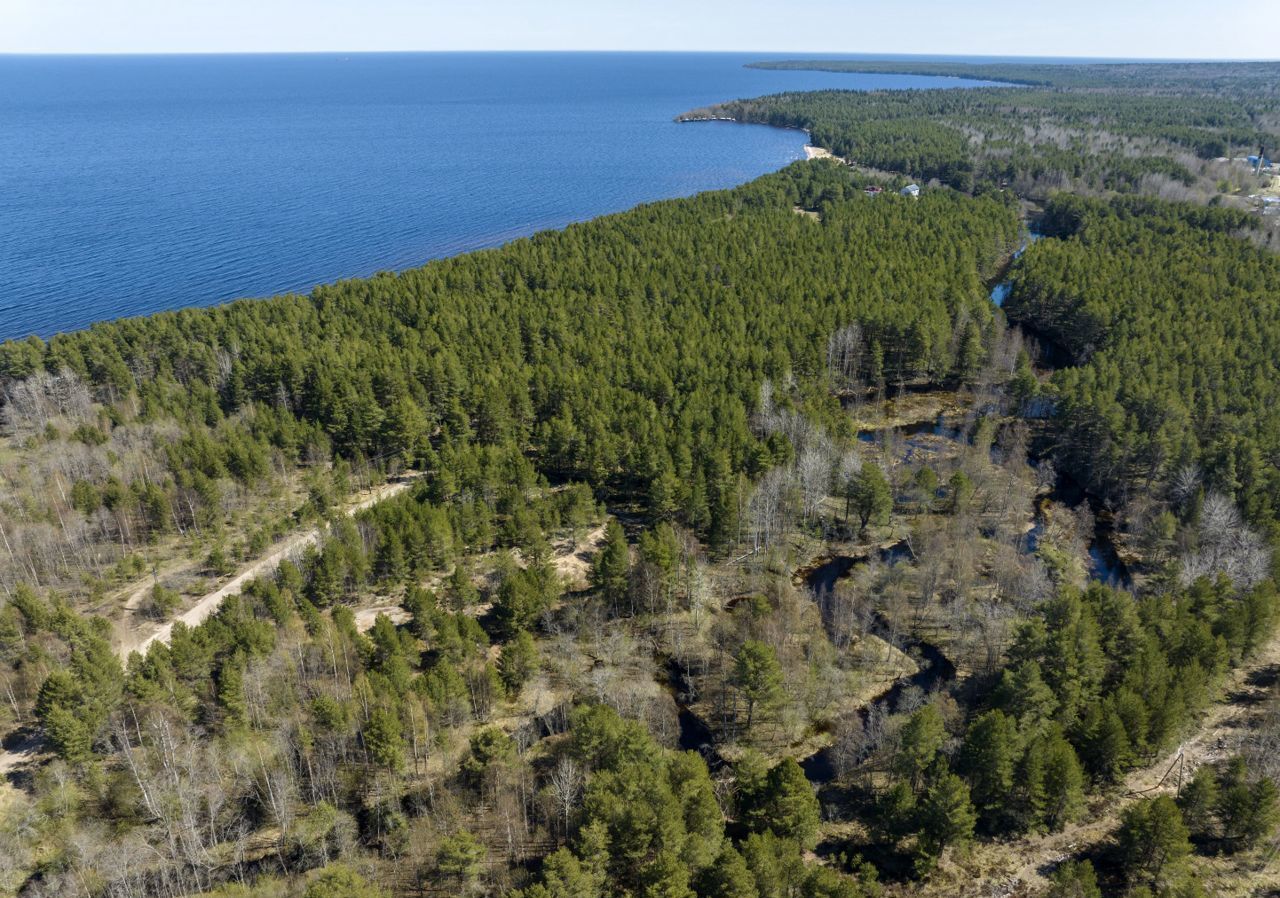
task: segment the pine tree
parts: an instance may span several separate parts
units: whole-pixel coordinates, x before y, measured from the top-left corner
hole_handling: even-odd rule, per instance
[[[493,608],[493,617],[500,635],[508,639],[514,638],[520,631],[532,628],[541,615],[547,610],[559,595],[560,584],[553,571],[547,567],[536,568],[510,570],[501,583]]]
[[[387,893],[344,864],[331,864],[321,870],[309,884],[303,893],[303,898],[385,898]]]
[[[93,735],[88,724],[75,710],[60,704],[53,706],[47,711],[42,720],[43,729],[60,757],[71,763],[81,763],[90,760],[93,755]]]
[[[1205,764],[1197,769],[1192,779],[1180,790],[1177,801],[1185,822],[1191,835],[1196,838],[1207,839],[1216,836],[1216,824],[1215,815],[1219,798],[1219,785],[1217,773],[1212,764]]]
[[[441,841],[437,850],[436,863],[437,868],[443,875],[456,881],[462,887],[464,894],[470,892],[481,872],[485,856],[484,846],[471,834],[463,829],[445,837]]]
[[[764,793],[757,801],[757,811],[753,816],[778,836],[796,840],[804,849],[811,849],[816,845],[820,820],[820,808],[818,800],[802,769],[793,758],[785,758],[769,771],[764,787]]]
[[[593,586],[600,590],[602,595],[611,602],[618,602],[626,596],[629,583],[630,561],[630,552],[623,529],[616,519],[610,519],[606,529],[604,544],[598,553],[593,564],[591,580]]]
[[[922,775],[933,763],[945,741],[946,735],[942,718],[935,705],[929,704],[916,711],[903,727],[899,737],[899,747],[893,761],[894,773],[908,780],[913,791],[919,791]]]
[[[1170,796],[1159,796],[1152,799],[1141,800],[1125,810],[1117,837],[1119,852],[1127,878],[1132,885],[1149,885],[1157,891],[1179,884],[1186,877],[1186,861],[1191,852],[1187,831],[1176,803]]]
[[[597,878],[579,858],[566,848],[561,848],[546,857],[542,869],[542,882],[525,890],[511,893],[510,898],[602,898],[604,882],[603,877]]]
[[[1020,830],[1026,832],[1039,830],[1043,825],[1049,800],[1046,790],[1046,762],[1045,741],[1043,736],[1036,736],[1027,741],[1026,748],[1018,766],[1012,804],[1014,821]]]
[[[949,479],[948,483],[949,501],[950,509],[952,514],[958,514],[966,509],[974,492],[974,487],[970,478],[962,471],[956,471]]]
[[[403,541],[396,530],[390,529],[382,532],[375,554],[374,569],[381,579],[390,584],[402,583],[408,577],[408,566]]]
[[[655,472],[650,481],[648,491],[648,510],[651,518],[659,521],[668,520],[674,516],[680,507],[684,490],[676,474],[670,459],[664,453]]]
[[[981,368],[985,355],[981,332],[972,320],[966,322],[960,337],[960,344],[957,353],[953,376],[958,383],[970,383]]]
[[[247,721],[247,704],[245,700],[243,683],[244,659],[241,654],[237,653],[223,662],[218,674],[218,701],[222,708],[224,725],[228,730],[244,726]]]
[[[757,708],[770,711],[782,697],[782,673],[774,648],[764,643],[748,639],[738,651],[734,661],[733,682],[748,704],[746,726],[749,731],[753,724]]]
[[[919,849],[927,861],[940,856],[947,847],[966,845],[972,838],[977,818],[970,799],[969,789],[961,778],[949,772],[944,772],[935,778],[923,797],[919,809]]]
[[[1011,397],[1017,403],[1018,410],[1025,410],[1028,403],[1038,395],[1040,388],[1039,381],[1035,374],[1030,357],[1025,349],[1019,352],[1016,364],[1014,376],[1009,385],[1009,392]]]
[[[707,765],[701,756],[693,752],[678,752],[666,758],[665,773],[672,792],[680,806],[686,837],[681,853],[685,863],[693,870],[701,869],[711,864],[718,854],[724,834],[725,821]]]
[[[513,699],[517,698],[522,687],[538,668],[538,649],[532,637],[526,630],[521,630],[515,637],[503,646],[498,665],[499,674],[508,696]]]
[[[724,551],[737,540],[739,530],[738,509],[738,479],[726,453],[721,450],[712,456],[707,478],[709,521],[707,532],[707,542],[714,552]]]
[[[468,609],[477,603],[479,599],[479,593],[472,579],[470,570],[465,564],[458,562],[448,580],[451,605],[454,609],[460,611]]]
[[[1263,777],[1251,782],[1244,758],[1235,758],[1228,765],[1222,777],[1216,808],[1222,831],[1222,837],[1232,851],[1253,847],[1273,831],[1280,820],[1280,805],[1275,784],[1269,778]]]
[[[1039,664],[1033,660],[1027,660],[1010,669],[1005,668],[995,694],[994,703],[1014,718],[1025,735],[1031,736],[1039,732],[1052,718],[1057,706],[1057,700],[1052,690],[1043,680]]]
[[[1051,877],[1051,885],[1045,898],[1104,898],[1098,883],[1096,873],[1091,862],[1087,860],[1076,861],[1068,860],[1061,864]]]
[[[1009,799],[1013,791],[1015,768],[1022,751],[1015,722],[997,709],[980,716],[968,729],[961,749],[958,769],[968,781],[975,806],[989,826],[998,829],[1008,825],[1012,808]]]
[[[874,821],[875,829],[885,841],[895,845],[916,830],[918,815],[917,796],[908,782],[900,780],[891,785],[878,799],[876,803]]]
[[[1058,831],[1077,819],[1085,806],[1084,775],[1075,750],[1057,728],[1043,738],[1044,802],[1041,822],[1051,831]]]
[[[1099,779],[1109,782],[1117,782],[1132,762],[1132,750],[1128,734],[1121,719],[1114,710],[1103,710],[1098,717],[1096,725],[1092,730],[1089,757],[1092,769]]]
[[[422,449],[426,446],[431,428],[427,418],[417,403],[407,398],[395,402],[389,411],[384,425],[385,429],[384,443],[388,451],[398,454],[405,465],[413,467],[418,463]]]
[[[400,720],[393,710],[381,706],[374,708],[363,731],[363,741],[372,761],[396,773],[404,769],[406,745]]]
[[[720,852],[714,863],[701,872],[697,881],[697,893],[704,898],[759,898],[754,878],[741,854],[727,840],[722,844]]]
[[[891,489],[882,469],[875,463],[865,462],[853,479],[849,496],[849,501],[859,520],[859,529],[864,532],[872,522],[878,524],[886,522],[893,507],[893,499]]]
[[[742,853],[749,869],[755,879],[760,898],[786,898],[798,894],[806,877],[806,868],[799,845],[792,840],[781,838],[769,832],[751,834],[742,845]]]

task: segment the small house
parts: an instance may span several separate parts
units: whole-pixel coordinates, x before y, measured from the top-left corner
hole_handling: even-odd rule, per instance
[[[900,191],[902,195],[918,198],[920,194],[920,189],[919,185],[913,183],[905,187]]]

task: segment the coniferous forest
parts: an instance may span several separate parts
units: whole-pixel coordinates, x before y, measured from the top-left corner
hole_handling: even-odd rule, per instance
[[[1242,160],[1280,133],[1274,64],[1048,66],[807,62],[768,65],[966,75],[1017,85],[940,91],[786,94],[686,114],[803,128],[829,154],[728,191],[663,202],[408,271],[324,286],[311,293],[99,324],[80,332],[0,344],[0,772],[0,891],[23,896],[215,896],[229,898],[468,895],[519,898],[858,898],[883,895],[1250,896],[1280,885],[1280,716],[1275,549],[1280,538],[1280,274],[1275,217],[1253,201],[1272,177]]]

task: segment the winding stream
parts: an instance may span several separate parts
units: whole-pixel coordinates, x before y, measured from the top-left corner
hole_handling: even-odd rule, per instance
[[[916,659],[919,667],[914,673],[899,678],[858,710],[865,723],[876,709],[887,714],[895,712],[905,692],[913,688],[927,694],[946,688],[957,678],[956,666],[937,645],[908,634],[895,634],[882,614],[876,611],[868,631]],[[666,686],[677,706],[679,725],[679,749],[699,752],[714,770],[726,763],[715,747],[712,728],[690,709],[694,688],[687,673],[672,659],[668,660]],[[861,442],[874,442],[891,432],[903,437],[904,461],[911,461],[916,452],[931,452],[939,441],[969,442],[964,428],[940,414],[935,418],[897,426],[862,430],[856,435]],[[1112,527],[1105,516],[1094,506],[1096,524],[1088,549],[1090,577],[1124,587],[1132,585],[1129,574],[1114,548]],[[871,556],[836,555],[810,570],[803,580],[820,606],[839,580],[850,575],[858,565],[867,563]],[[1037,500],[1034,524],[1026,539],[1026,552],[1034,553],[1046,525],[1042,501],[1056,501],[1073,510],[1083,502],[1097,503],[1063,474],[1051,495]],[[799,762],[810,782],[821,787],[837,778],[832,747],[821,749]],[[1012,291],[1011,271],[1018,258],[1042,235],[1030,227],[1020,247],[1005,264],[989,295],[993,304],[1001,307]],[[891,563],[912,558],[910,549],[904,542],[880,550],[880,560]],[[1060,352],[1050,345],[1046,357],[1054,365]]]
[[[868,631],[918,660],[918,668],[915,673],[901,677],[860,709],[864,724],[876,708],[890,714],[895,711],[904,693],[914,687],[928,694],[945,687],[956,678],[956,667],[937,645],[912,636],[892,633],[884,617],[877,612]],[[836,556],[809,572],[804,581],[820,605],[824,596],[833,591],[838,580],[850,575],[857,566],[867,562],[867,558],[857,558],[850,556]],[[829,783],[837,777],[831,748],[827,746],[799,762],[807,778],[817,786]],[[882,560],[891,562],[903,557],[901,544],[880,551]]]
[[[913,686],[927,694],[947,687],[956,677],[956,666],[937,645],[909,635],[893,634],[884,617],[877,611],[870,629],[871,633],[918,659],[919,668],[915,673],[900,678],[859,710],[865,722],[875,709],[894,712],[903,694]],[[905,461],[911,461],[916,451],[930,451],[930,440],[968,441],[963,429],[950,424],[943,413],[936,418],[902,426],[860,431],[857,439],[874,443],[886,432],[896,432],[904,438]],[[1104,515],[1094,508],[1096,524],[1088,549],[1090,577],[1126,587],[1132,585],[1129,576],[1114,547],[1111,527]],[[810,571],[804,580],[820,605],[839,579],[849,576],[857,565],[869,559],[837,555]],[[1011,272],[1016,262],[1031,244],[1043,236],[1033,228],[1028,228],[1022,244],[1004,266],[990,293],[992,303],[1001,307],[1012,291]],[[802,760],[801,765],[810,781],[818,785],[832,781],[836,774],[831,748],[825,748]],[[1050,498],[1072,508],[1091,499],[1064,476]],[[1037,501],[1034,526],[1028,535],[1026,550],[1033,553],[1045,525],[1043,506]],[[893,563],[902,553],[889,554],[901,547],[882,551],[882,558]]]

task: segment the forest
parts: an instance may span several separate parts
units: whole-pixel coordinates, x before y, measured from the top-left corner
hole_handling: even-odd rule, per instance
[[[1280,266],[1269,222],[1238,196],[1254,176],[1227,159],[1278,131],[1266,67],[997,66],[943,72],[1028,85],[974,90],[779,95],[696,112],[802,128],[839,159],[804,161],[735,189],[651,205],[410,270],[284,296],[98,324],[84,331],[0,344],[0,891],[22,896],[270,898],[467,895],[513,898],[864,898],[901,895],[1187,896],[1263,894],[1280,885],[1280,712],[1275,551],[1280,535],[1280,437],[1269,415],[1280,379]]]
[[[1042,201],[1059,192],[1096,196],[1117,193],[1140,193],[1202,203],[1258,188],[1248,167],[1231,161],[1280,144],[1280,105],[1274,64],[1158,65],[1040,65],[918,64],[817,61],[761,65],[843,71],[945,75],[1019,83],[1024,86],[937,90],[857,91],[828,90],[740,100],[684,114],[680,119],[725,118],[808,130],[815,142],[859,167],[903,174],[921,181],[935,180],[964,192],[1010,188],[1023,198]]]
[[[1274,99],[1280,82],[1280,64],[1273,62],[1131,62],[1124,63],[1072,62],[1041,63],[1030,61],[991,63],[927,61],[855,60],[822,60],[809,59],[752,62],[748,67],[778,70],[817,70],[839,72],[941,76],[1058,88],[1123,89],[1155,93],[1221,92],[1261,99],[1269,97]]]
[[[1264,460],[1275,457],[1279,444],[1268,409],[1275,407],[1277,382],[1268,373],[1277,334],[1276,308],[1269,298],[1280,295],[1280,257],[1237,238],[1253,223],[1245,214],[1224,209],[1186,208],[1125,199],[1105,203],[1064,196],[1048,204],[1044,227],[1055,239],[1039,241],[1020,262],[1005,309],[1011,319],[1048,336],[1069,353],[1075,364],[1056,375],[1059,454],[1092,490],[1122,499],[1170,480],[1179,469],[1196,464],[1210,485],[1232,498],[1257,527],[1268,527],[1277,517],[1276,469]],[[1178,301],[1185,296],[1199,297],[1193,305]]]

